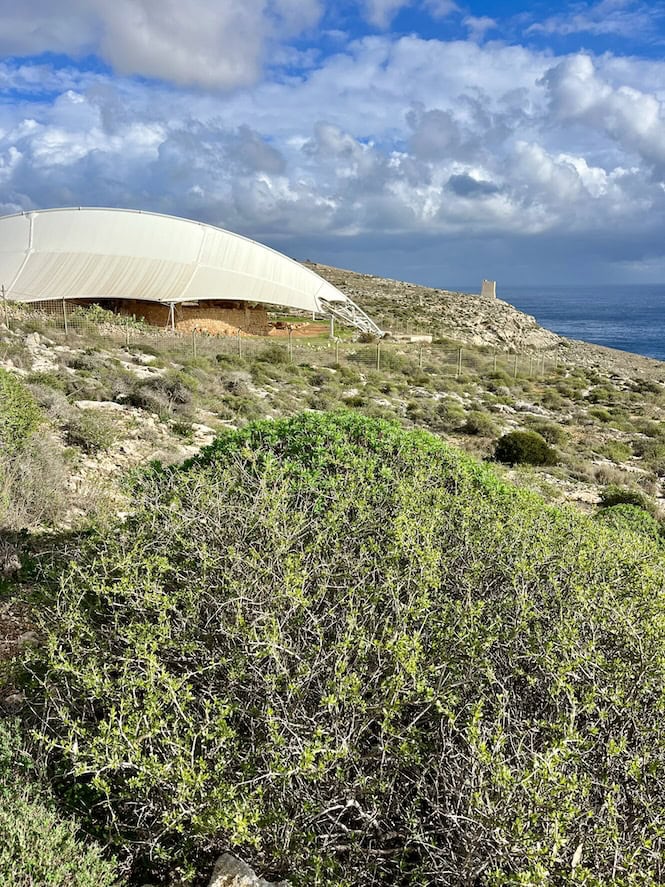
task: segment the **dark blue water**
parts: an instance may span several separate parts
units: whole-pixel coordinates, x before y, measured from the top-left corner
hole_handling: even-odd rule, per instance
[[[525,312],[535,316],[540,325],[569,338],[582,340],[665,360],[665,285],[555,286],[501,286],[497,283],[497,296]]]

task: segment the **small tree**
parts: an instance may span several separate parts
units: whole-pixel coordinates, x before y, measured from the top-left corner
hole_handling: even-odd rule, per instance
[[[495,460],[509,464],[554,465],[557,460],[556,451],[550,447],[541,435],[533,431],[513,431],[504,435],[498,440],[495,450]]]

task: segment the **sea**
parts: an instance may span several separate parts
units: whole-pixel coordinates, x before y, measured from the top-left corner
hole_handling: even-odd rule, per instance
[[[635,353],[665,361],[665,284],[659,285],[572,285],[568,286],[536,285],[503,286],[497,282],[497,296],[525,313],[533,315],[540,325],[568,338],[581,340]]]

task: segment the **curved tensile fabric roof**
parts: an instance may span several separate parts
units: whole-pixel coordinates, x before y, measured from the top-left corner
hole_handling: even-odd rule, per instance
[[[81,298],[136,299],[166,304],[213,299],[225,299],[274,304],[310,311],[336,313],[338,308],[356,307],[345,295],[314,272],[278,252],[242,236],[202,223],[165,215],[132,210],[92,208],[67,208],[32,211],[0,218],[0,282],[9,300],[25,302]]]

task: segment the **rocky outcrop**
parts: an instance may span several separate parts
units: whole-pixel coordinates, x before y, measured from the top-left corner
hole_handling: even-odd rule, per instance
[[[523,313],[502,300],[485,298],[481,296],[425,287],[401,281],[391,280],[330,267],[322,264],[308,263],[309,267],[356,301],[369,315],[386,329],[399,333],[415,332],[428,333],[477,346],[490,346],[503,350],[549,350],[558,348],[564,340],[554,333],[539,326],[534,317]]]
[[[225,852],[217,861],[208,887],[287,887],[287,882],[281,882],[277,885],[260,878],[246,863]]]

